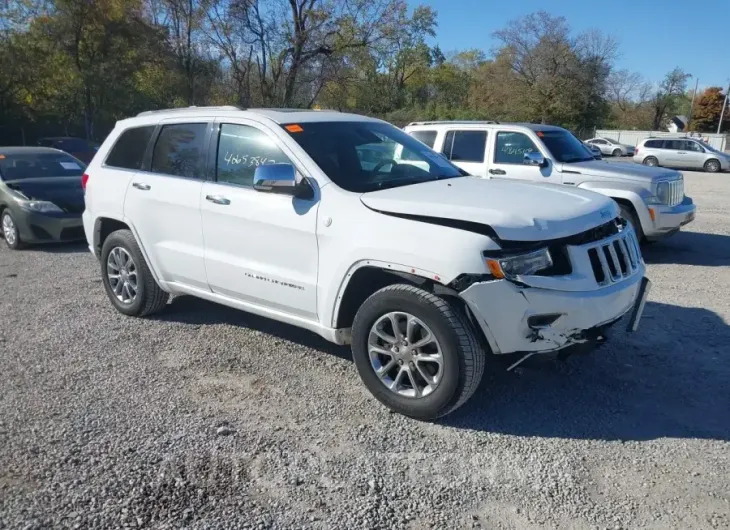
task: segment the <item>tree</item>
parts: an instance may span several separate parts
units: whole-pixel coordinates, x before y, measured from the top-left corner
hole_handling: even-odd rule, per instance
[[[655,94],[651,102],[653,113],[652,130],[660,130],[665,121],[678,111],[682,99],[687,89],[687,81],[693,76],[684,72],[681,68],[677,67],[667,74]]]
[[[701,93],[697,101],[690,126],[690,130],[704,132],[716,132],[722,110],[725,97],[722,87],[709,87]],[[723,122],[730,123],[730,112],[726,111]]]

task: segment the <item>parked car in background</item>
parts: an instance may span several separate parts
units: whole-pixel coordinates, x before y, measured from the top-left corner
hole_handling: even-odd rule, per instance
[[[79,138],[69,137],[49,137],[38,140],[38,146],[48,147],[61,150],[88,164],[98,150],[99,144]]]
[[[701,169],[711,173],[730,170],[730,154],[724,153],[716,149],[699,139],[687,138],[648,138],[640,142],[633,158],[635,162],[650,166],[658,166],[691,169]]]
[[[81,183],[82,175],[86,165],[81,161],[64,152],[55,149],[35,147],[0,147],[0,226],[5,243],[12,249],[17,249],[28,243],[83,240],[84,234],[81,215],[84,209],[84,198]]]
[[[595,138],[584,141],[588,144],[595,146],[600,150],[602,154],[616,157],[625,156],[633,156],[635,151],[635,147],[630,145],[618,143],[616,141],[604,138]]]
[[[595,159],[599,160],[603,158],[601,150],[596,145],[587,143],[585,142],[580,142],[588,149]]]
[[[640,240],[656,240],[679,231],[680,227],[692,221],[695,215],[695,206],[690,198],[684,196],[684,182],[682,174],[675,170],[646,167],[630,164],[595,160],[580,141],[568,130],[548,125],[528,124],[456,122],[415,122],[404,128],[407,132],[415,136],[433,135],[433,148],[473,176],[494,179],[514,179],[584,188],[605,194],[619,203],[623,216],[633,224]]]
[[[401,130],[383,121],[351,114],[324,111],[248,110],[203,107],[151,112],[118,122],[87,170],[84,224],[90,250],[98,257],[104,288],[112,305],[123,314],[142,317],[163,309],[170,293],[192,295],[308,329],[338,344],[351,344],[355,365],[366,387],[382,403],[400,413],[425,420],[442,416],[461,406],[477,390],[488,354],[521,352],[523,356],[602,342],[609,327],[631,310],[630,329],[635,331],[649,286],[634,229],[620,217],[615,201],[590,191],[524,183],[476,179]]]

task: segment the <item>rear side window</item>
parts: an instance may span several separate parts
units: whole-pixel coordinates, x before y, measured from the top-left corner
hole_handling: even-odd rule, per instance
[[[680,140],[665,140],[664,144],[664,148],[666,149],[673,150],[683,150],[684,148],[684,142]]]
[[[644,146],[648,148],[662,148],[662,145],[663,141],[661,140],[650,140],[645,142]]]
[[[128,129],[122,133],[112,148],[106,160],[105,165],[118,168],[134,170],[141,170],[144,156],[148,143],[154,130],[154,126],[148,126]]]
[[[248,187],[253,187],[253,179],[256,168],[263,164],[286,163],[292,163],[277,145],[276,141],[254,127],[231,124],[222,124],[217,151],[216,181]]]
[[[433,130],[420,130],[418,131],[411,131],[410,135],[431,148],[435,147],[434,146],[437,135],[437,131]]]
[[[162,127],[153,152],[151,171],[156,173],[189,178],[204,178],[203,172],[204,142],[207,125],[206,123],[192,123],[190,124],[182,124],[166,125]]]
[[[465,162],[484,162],[487,135],[487,131],[448,131],[446,134],[442,151],[449,160]]]

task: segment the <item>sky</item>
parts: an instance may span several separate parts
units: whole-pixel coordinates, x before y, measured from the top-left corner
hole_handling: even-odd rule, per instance
[[[408,0],[411,6],[423,4],[432,6],[438,13],[437,37],[431,40],[431,44],[438,44],[444,53],[471,48],[483,49],[489,56],[496,43],[492,36],[493,32],[506,26],[509,21],[543,9],[554,16],[563,16],[574,33],[596,28],[616,38],[620,45],[620,54],[615,67],[638,72],[651,83],[659,83],[667,72],[678,66],[693,76],[687,86],[692,89],[698,78],[700,90],[709,86],[727,86],[730,81],[730,0],[702,0],[698,1],[676,0],[608,0],[597,2],[574,0]]]

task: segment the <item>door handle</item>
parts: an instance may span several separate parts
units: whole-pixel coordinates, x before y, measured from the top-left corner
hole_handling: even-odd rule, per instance
[[[216,204],[223,205],[228,205],[230,204],[230,200],[226,198],[219,195],[207,195],[205,199]]]
[[[506,173],[506,171],[499,169],[490,169],[489,172],[490,174],[497,175],[505,175]]]
[[[151,189],[151,186],[147,184],[143,183],[133,182],[133,187],[137,188],[137,189],[146,191]]]

